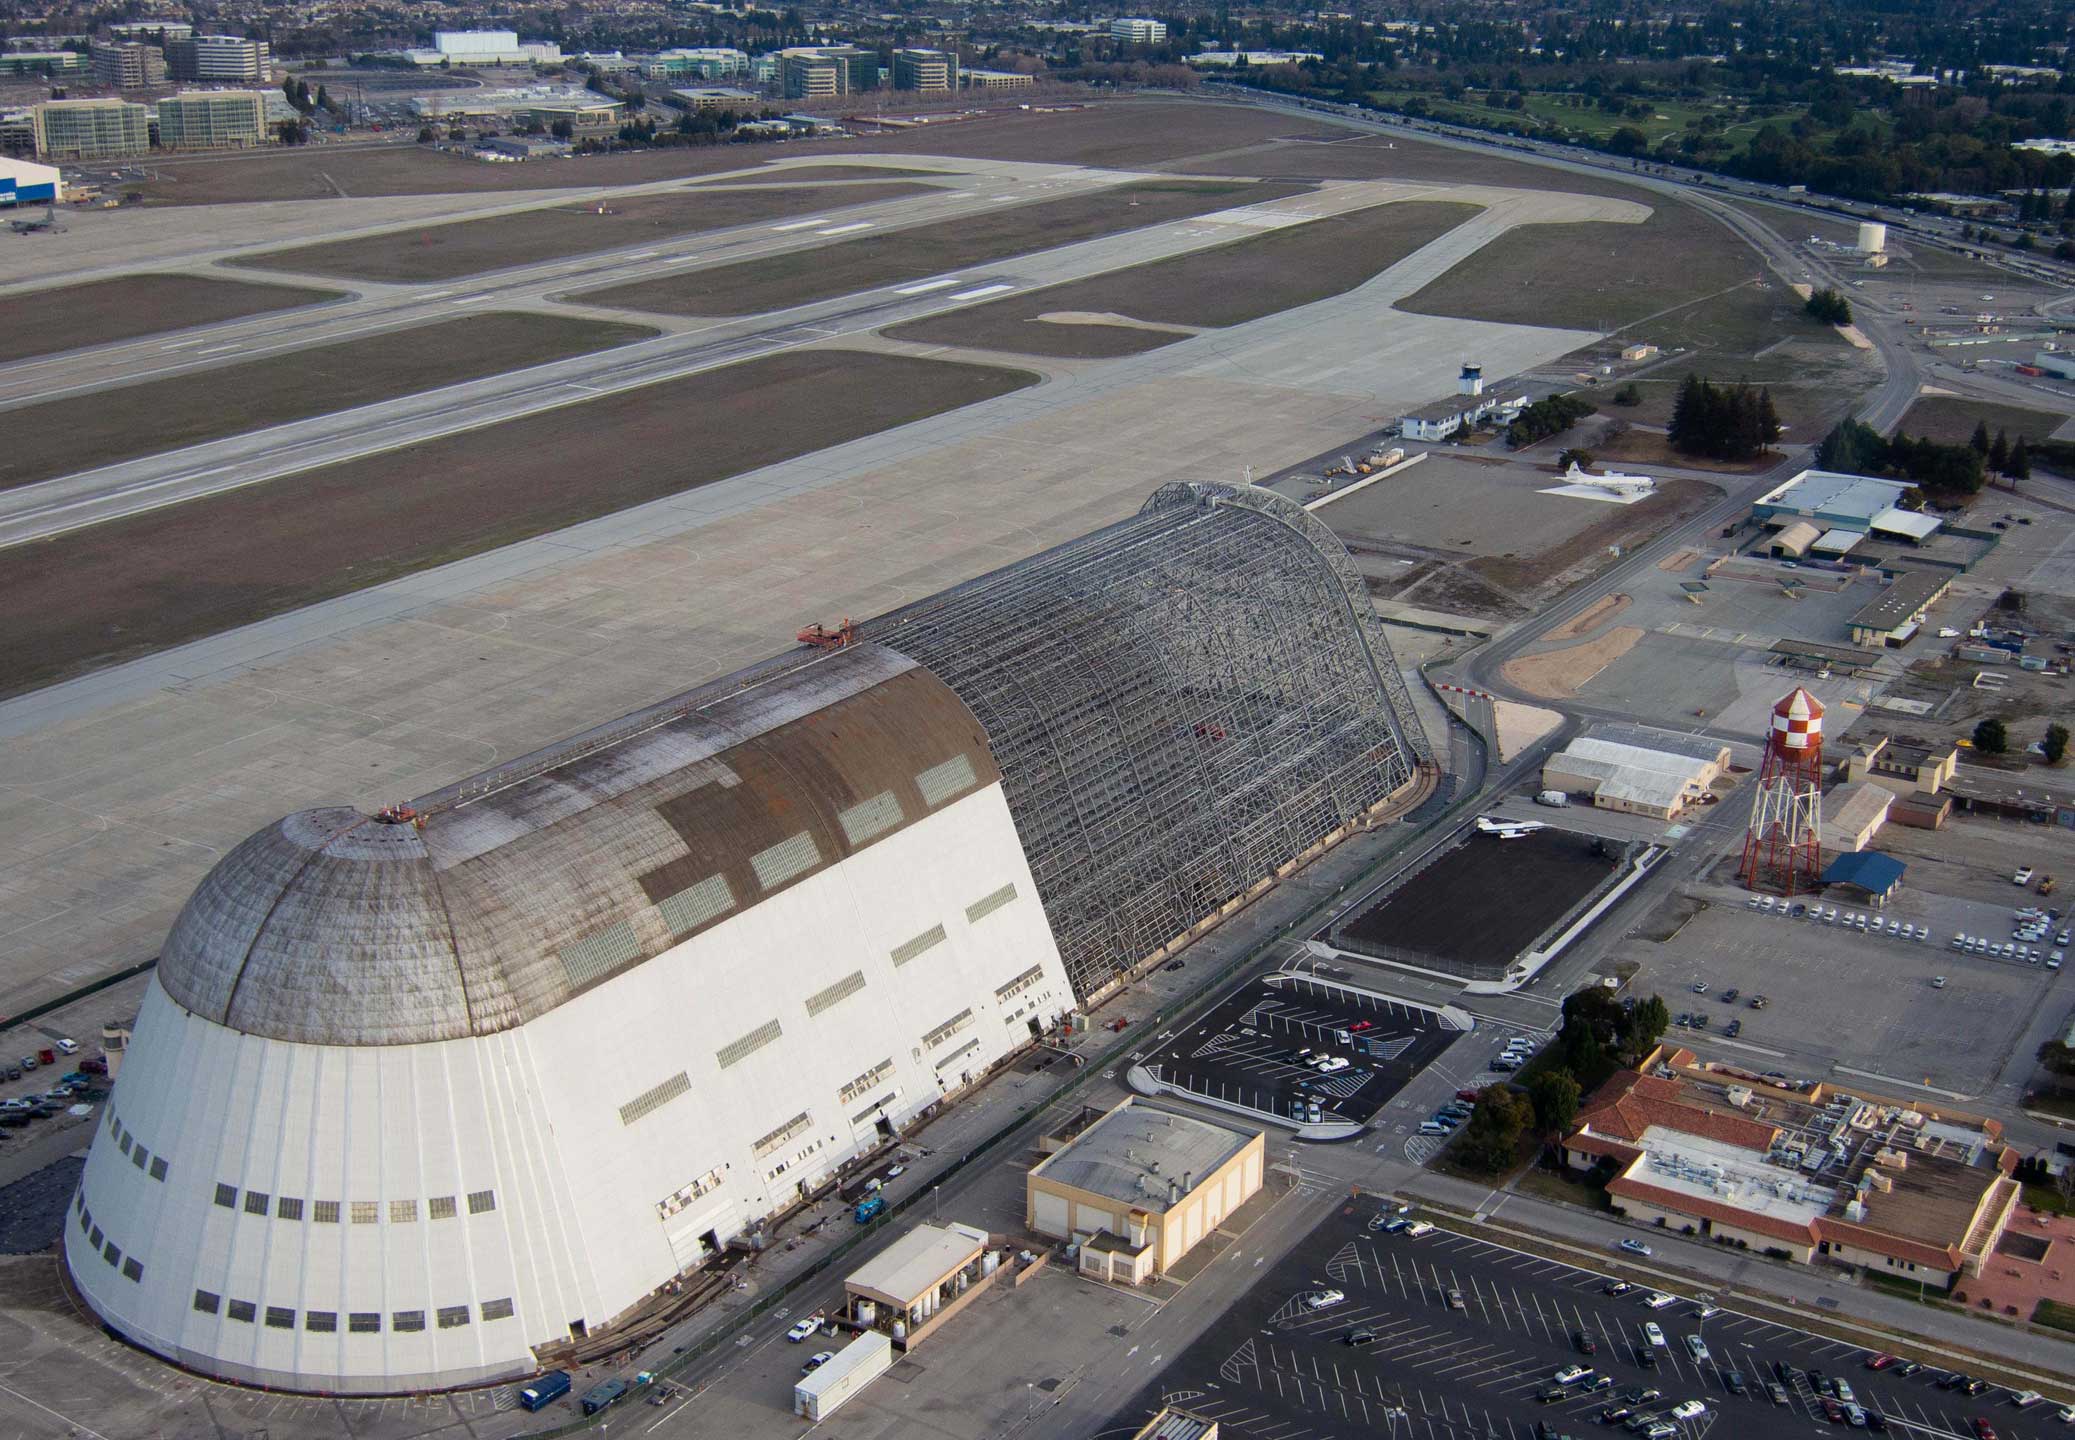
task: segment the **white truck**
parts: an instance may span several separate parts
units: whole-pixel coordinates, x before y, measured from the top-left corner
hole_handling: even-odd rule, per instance
[[[1553,808],[1565,808],[1571,803],[1567,792],[1552,789],[1539,792],[1536,797],[1536,803]]]

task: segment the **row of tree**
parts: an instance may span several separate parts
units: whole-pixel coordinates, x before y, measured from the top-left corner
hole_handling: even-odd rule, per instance
[[[1582,419],[1595,413],[1597,407],[1574,393],[1559,393],[1532,403],[1524,408],[1506,430],[1506,439],[1509,445],[1519,448],[1566,431]]]
[[[2010,744],[2007,726],[2001,718],[1990,717],[1978,723],[1972,734],[1972,746],[1978,753],[1994,756],[2007,753]],[[2070,732],[2067,726],[2058,722],[2048,724],[2040,743],[2042,758],[2047,765],[2059,765],[2066,754],[2070,739]]]
[[[1673,448],[1685,454],[1730,461],[1742,461],[1757,458],[1777,441],[1780,431],[1778,415],[1768,389],[1755,389],[1744,381],[1719,387],[1704,377],[1689,372],[1681,384],[1668,425],[1668,438]]]
[[[1852,321],[1852,312],[1847,298],[1834,288],[1822,288],[1812,292],[1805,304],[1805,314],[1824,324],[1838,326],[1850,325]]]
[[[1903,432],[1889,438],[1855,419],[1846,419],[1833,428],[1817,448],[1816,460],[1821,469],[1906,479],[1923,489],[1958,494],[1974,494],[1982,488],[1986,473],[1986,448],[1993,448],[1984,435],[1985,450],[1978,450],[1971,444],[1954,445],[1907,437]]]

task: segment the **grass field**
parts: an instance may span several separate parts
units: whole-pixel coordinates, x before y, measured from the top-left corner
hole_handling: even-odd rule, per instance
[[[128,276],[19,294],[4,299],[10,322],[0,337],[0,364],[336,299],[336,292],[177,274]]]
[[[897,232],[583,292],[569,297],[584,303],[658,313],[699,316],[734,316],[766,313],[1114,233],[1297,193],[1308,187],[1278,182],[1174,180],[1135,183],[1069,198],[1015,206]]]
[[[1481,150],[1462,150],[1404,138],[1386,140],[1342,130],[1329,137],[1279,137],[1260,142],[1247,149],[1191,159],[1172,167],[1176,173],[1204,173],[1292,179],[1393,179],[1501,186],[1628,199],[1650,206],[1658,203],[1655,195],[1614,178],[1556,169]]]
[[[1037,317],[1060,312],[1115,314],[1157,324],[1224,328],[1339,294],[1363,283],[1475,214],[1476,206],[1436,202],[1403,202],[1370,208],[1257,235],[1225,245],[898,326],[886,332],[891,338],[1038,354],[1091,358],[1158,347],[1179,336],[1110,325],[1058,324]]]
[[[911,153],[1136,168],[1159,164],[1286,135],[1345,135],[1308,122],[1249,107],[1134,97],[1056,113],[1017,110],[1013,101],[982,119],[932,125],[901,133],[764,145],[723,145],[498,165],[408,144],[321,146],[151,162],[156,179],[116,185],[156,203],[189,204],[527,190],[622,185],[748,168],[780,158]]]
[[[1926,438],[1942,443],[1963,443],[1970,439],[1977,423],[1985,423],[1991,436],[2002,430],[2013,441],[2022,436],[2032,443],[2049,437],[2068,418],[2064,415],[1954,396],[1935,396],[1916,399],[1902,418],[1899,429],[1913,437]]]
[[[593,206],[557,206],[240,257],[239,266],[351,279],[392,282],[440,281],[549,260],[628,247],[768,220],[933,192],[937,187],[895,181],[830,190],[811,186],[689,190],[618,198],[602,214]]]
[[[312,471],[13,548],[0,572],[0,691],[15,693],[287,610],[1023,388],[1037,379],[1025,372],[831,349],[802,351],[751,361]]]
[[[1743,106],[1725,102],[1654,101],[1647,117],[1631,117],[1607,113],[1591,103],[1578,104],[1579,97],[1560,92],[1528,92],[1521,111],[1489,103],[1490,92],[1467,92],[1459,102],[1416,90],[1379,90],[1370,93],[1372,104],[1397,106],[1414,97],[1424,102],[1433,118],[1487,128],[1533,119],[1590,142],[1602,142],[1624,126],[1644,133],[1652,149],[1664,139],[1682,137],[1692,122],[1709,118],[1722,120],[1723,128],[1715,133],[1732,146],[1742,146],[1769,120],[1751,117]],[[1789,125],[1801,112],[1791,112],[1774,118]]]
[[[492,312],[14,408],[1,419],[10,441],[0,456],[0,490],[307,417],[328,413],[647,338],[657,333],[646,327],[536,314]]]

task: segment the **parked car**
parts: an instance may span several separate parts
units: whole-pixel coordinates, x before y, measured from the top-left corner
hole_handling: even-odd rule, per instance
[[[1328,1308],[1343,1303],[1346,1298],[1343,1291],[1329,1288],[1314,1292],[1306,1297],[1305,1305],[1308,1309],[1317,1310]]]
[[[815,1334],[820,1325],[820,1315],[810,1315],[795,1323],[786,1333],[786,1339],[791,1343],[800,1343]]]
[[[1633,1238],[1625,1238],[1618,1242],[1618,1248],[1624,1252],[1647,1257],[1652,1255],[1652,1249],[1648,1244]]]
[[[1685,1344],[1691,1358],[1697,1364],[1704,1364],[1710,1362],[1711,1354],[1703,1338],[1697,1334],[1686,1336]]]
[[[828,1351],[821,1351],[812,1355],[801,1367],[801,1375],[809,1374],[834,1358],[834,1352]]]

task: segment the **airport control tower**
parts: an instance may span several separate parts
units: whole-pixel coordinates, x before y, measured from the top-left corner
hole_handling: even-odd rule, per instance
[[[1798,687],[1773,708],[1750,822],[1738,876],[1749,889],[1776,888],[1787,895],[1815,890],[1819,884],[1823,704],[1805,690]]]

